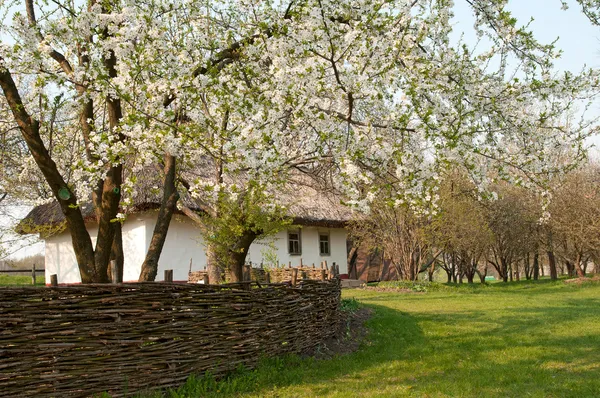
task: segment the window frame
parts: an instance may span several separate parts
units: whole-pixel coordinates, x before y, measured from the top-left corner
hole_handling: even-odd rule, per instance
[[[287,233],[287,240],[288,254],[294,256],[301,255],[302,253],[302,242],[301,229],[297,229],[293,230],[288,230]],[[297,242],[298,247],[298,251],[294,252],[289,249],[291,249],[290,244],[293,242]],[[298,238],[293,240],[290,238],[290,234],[296,234]]]
[[[324,256],[331,256],[331,240],[329,231],[323,232],[319,231],[318,234],[318,241],[319,255],[323,257]],[[328,252],[326,253],[322,252],[321,247],[321,243],[326,241],[322,241],[320,237],[325,236],[327,237],[327,242],[326,240]]]

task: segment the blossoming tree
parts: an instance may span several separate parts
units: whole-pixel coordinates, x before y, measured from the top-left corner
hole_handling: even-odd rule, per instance
[[[11,37],[0,46],[0,84],[13,121],[65,215],[84,282],[105,281],[108,261],[119,254],[119,208],[126,208],[136,188],[136,169],[157,163],[163,170],[163,199],[141,280],[152,280],[179,192],[188,191],[210,217],[219,217],[219,199],[232,203],[252,190],[274,193],[291,173],[302,172],[324,178],[348,197],[348,203],[363,209],[378,193],[378,180],[395,187],[398,200],[417,204],[427,190],[433,199],[437,165],[449,161],[461,161],[483,182],[486,168],[502,169],[516,179],[544,174],[546,150],[554,145],[580,146],[582,138],[595,128],[584,118],[580,126],[555,124],[557,116],[592,98],[598,73],[588,69],[579,74],[554,74],[552,62],[560,55],[555,46],[538,43],[526,27],[521,27],[505,8],[506,0],[467,0],[476,18],[475,32],[489,43],[487,51],[477,51],[451,39],[454,0],[294,0],[282,1],[230,0],[210,1],[133,0],[80,3],[56,0],[50,3],[25,0],[20,13],[12,2],[5,5],[2,37]],[[68,100],[72,117],[57,129],[50,129],[47,109],[56,94]],[[49,131],[71,144],[78,161],[66,163],[49,152]],[[79,205],[92,196],[99,227],[95,248],[86,229]],[[193,173],[200,164],[210,164],[216,173]]]

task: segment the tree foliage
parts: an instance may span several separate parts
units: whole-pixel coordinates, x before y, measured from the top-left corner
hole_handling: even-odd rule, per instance
[[[511,179],[529,180],[549,169],[545,159],[554,146],[572,147],[580,158],[582,139],[595,130],[595,125],[585,117],[578,126],[558,122],[559,116],[594,97],[598,72],[588,69],[579,74],[554,74],[553,63],[560,53],[552,44],[539,43],[525,25],[520,27],[502,0],[467,1],[476,19],[475,32],[490,42],[489,51],[479,52],[451,40],[453,0],[376,0],[352,1],[310,0],[269,1],[225,0],[216,2],[155,0],[87,2],[25,0],[22,4],[15,2],[3,3],[1,36],[11,38],[0,45],[0,82],[4,95],[0,110],[11,131],[20,131],[26,164],[34,165],[66,216],[83,281],[106,281],[108,261],[119,254],[119,222],[136,195],[136,172],[153,164],[162,166],[164,197],[141,279],[153,277],[177,197],[185,193],[195,198],[202,212],[216,219],[224,215],[220,205],[236,203],[235,195],[252,195],[255,185],[268,193],[286,181],[289,173],[300,171],[327,182],[347,196],[349,204],[365,210],[379,192],[383,175],[386,189],[393,185],[393,200],[413,206],[424,199],[438,177],[439,166],[451,161],[463,164],[482,185],[491,168]],[[95,248],[88,234],[79,207],[91,197],[99,227]],[[195,178],[190,175],[202,163],[215,167]],[[61,104],[61,123],[52,113]],[[505,57],[518,60],[510,71]],[[241,235],[251,239],[253,226]]]

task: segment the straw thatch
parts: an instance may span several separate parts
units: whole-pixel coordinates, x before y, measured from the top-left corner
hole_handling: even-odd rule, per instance
[[[293,223],[299,225],[328,227],[337,228],[345,226],[352,216],[350,209],[342,204],[339,196],[321,189],[312,179],[295,173],[287,183],[277,190],[277,203],[287,208],[288,215],[293,219]],[[66,226],[65,219],[58,202],[51,202],[34,208],[16,227],[16,231],[21,234],[40,233],[44,238],[65,230]],[[159,208],[162,197],[160,174],[154,168],[147,168],[137,176],[137,181],[132,205],[126,210],[130,214]],[[200,178],[210,179],[207,174],[210,170],[209,166],[204,165],[186,173],[186,178],[192,180]],[[195,211],[200,211],[199,207],[191,196],[182,192],[180,199],[185,206]],[[89,203],[84,203],[81,208],[84,218],[91,223],[95,220],[93,206]]]
[[[328,281],[301,281],[295,289],[285,284],[259,285],[240,284],[219,286],[195,284],[147,283],[112,285],[78,285],[50,288],[0,287],[0,397],[86,397],[107,391],[114,397],[132,395],[139,391],[179,386],[192,374],[202,375],[208,371],[215,376],[221,376],[241,366],[252,368],[261,357],[303,352],[312,349],[334,334],[339,323],[340,284],[338,278]]]

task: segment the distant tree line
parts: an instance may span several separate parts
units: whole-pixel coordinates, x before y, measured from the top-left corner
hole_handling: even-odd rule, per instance
[[[448,283],[483,281],[493,270],[504,282],[523,279],[536,279],[547,274],[552,280],[563,274],[582,277],[593,271],[597,273],[600,256],[600,166],[590,164],[559,177],[552,178],[543,194],[538,190],[501,181],[493,184],[484,192],[472,183],[463,172],[448,172],[440,185],[435,203],[430,207],[414,208],[406,204],[392,205],[384,199],[378,199],[372,207],[369,215],[353,223],[351,229],[354,240],[364,247],[382,250],[386,261],[395,269],[398,279],[415,280],[424,272],[431,281],[435,272],[445,271]]]

